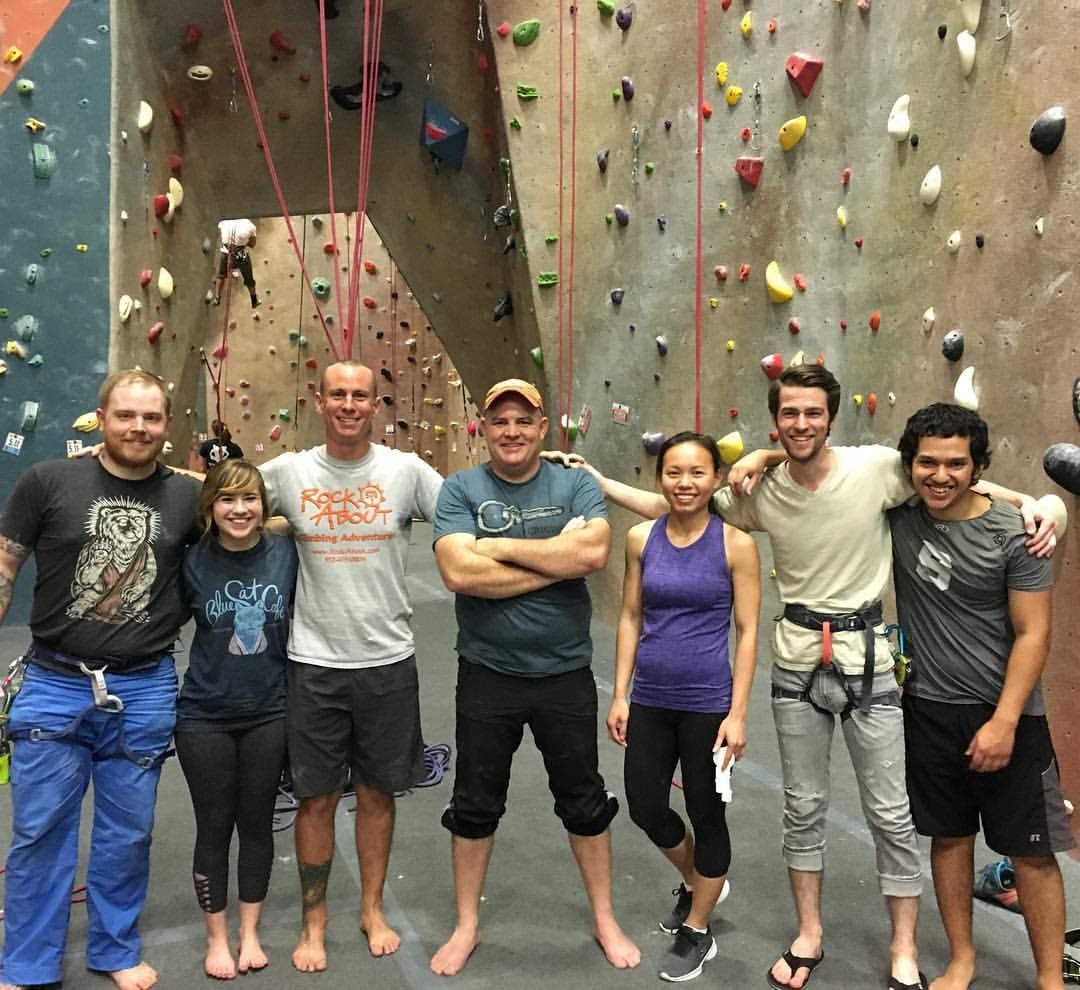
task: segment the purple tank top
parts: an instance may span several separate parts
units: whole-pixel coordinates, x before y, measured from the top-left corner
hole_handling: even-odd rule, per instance
[[[720,713],[730,710],[732,677],[728,653],[728,634],[732,605],[732,586],[725,548],[723,520],[711,514],[704,532],[693,544],[682,548],[673,546],[666,533],[667,514],[654,523],[642,553],[642,632],[637,651],[631,700],[638,704],[693,712]]]

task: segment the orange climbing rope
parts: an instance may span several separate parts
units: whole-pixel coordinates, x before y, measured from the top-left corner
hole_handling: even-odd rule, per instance
[[[697,0],[697,115],[696,176],[695,292],[695,307],[694,311],[695,341],[694,355],[695,371],[695,385],[694,428],[699,434],[702,430],[701,381],[702,376],[703,312],[703,261],[702,246],[704,127],[704,92],[706,25],[706,11],[705,0]]]
[[[232,0],[223,0],[225,16],[238,68],[269,174],[289,235],[289,239],[297,258],[303,280],[308,290],[332,354],[336,360],[340,359],[338,347],[332,336],[312,285],[299,245],[274,162],[270,144],[260,114],[253,84],[250,76]]]

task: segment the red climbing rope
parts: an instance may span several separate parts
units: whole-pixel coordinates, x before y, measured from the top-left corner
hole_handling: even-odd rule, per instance
[[[703,194],[704,89],[705,69],[706,12],[705,0],[697,0],[697,129],[696,162],[696,222],[695,245],[695,307],[694,311],[695,339],[694,357],[695,367],[695,397],[694,420],[696,433],[702,431],[701,383],[702,373],[703,303],[703,267],[702,242]]]
[[[247,63],[232,0],[223,0],[226,21],[242,81],[274,191],[289,234],[289,240],[296,255],[303,279],[309,292],[332,354],[336,360],[340,359],[338,348],[331,334],[312,286],[299,245],[274,162],[268,137],[263,124]]]
[[[562,424],[567,423],[569,390],[566,380],[564,361],[565,330],[564,315],[565,282],[563,261],[564,255],[564,131],[563,125],[565,104],[564,43],[564,5],[560,0],[556,0],[558,8],[559,45],[558,50],[558,167],[557,171],[558,193],[558,224],[559,238],[557,250],[558,283],[557,288],[557,328],[558,338],[556,414],[560,449],[564,451],[568,450],[569,432]]]
[[[576,141],[577,119],[576,107],[577,87],[577,58],[576,5],[572,5],[570,9],[571,27],[571,98],[570,155],[571,162],[570,181],[569,258],[569,267],[567,293],[568,347],[568,378],[566,404],[567,422],[569,427],[571,412],[571,401],[573,377],[574,316],[576,221]]]
[[[331,242],[334,249],[333,264],[335,295],[340,311],[346,298],[342,295],[341,288],[340,265],[337,260],[337,247],[336,210],[332,158],[332,146],[330,124],[328,63],[325,9],[327,0],[319,0],[320,44],[321,71],[322,75],[324,112],[324,129],[327,167],[328,201],[330,217]]]
[[[558,400],[556,404],[561,449],[566,451],[569,447],[573,380],[574,298],[575,266],[576,164],[576,135],[577,55],[576,6],[569,8],[571,42],[571,83],[569,96],[570,118],[569,221],[565,219],[565,204],[566,182],[565,176],[566,138],[564,124],[567,100],[565,81],[565,9],[560,3],[559,14],[558,226],[559,236],[557,255],[558,276],[557,327],[559,343],[557,377]],[[569,235],[569,271],[564,271],[564,244]]]

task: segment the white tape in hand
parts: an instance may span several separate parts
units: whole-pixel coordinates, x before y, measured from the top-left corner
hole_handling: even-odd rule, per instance
[[[724,760],[727,754],[727,746],[722,746],[714,752],[715,774],[715,789],[725,803],[730,803],[732,799],[731,771],[734,765],[734,761],[723,769]]]

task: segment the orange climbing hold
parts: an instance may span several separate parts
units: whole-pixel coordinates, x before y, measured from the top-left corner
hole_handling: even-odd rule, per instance
[[[374,309],[377,307],[377,303],[374,298],[369,296],[365,296],[362,301],[364,306],[369,309]]]
[[[711,105],[708,101],[702,101],[701,112],[704,119],[710,119],[713,113],[713,109]]]
[[[745,262],[739,265],[738,275],[739,281],[744,282],[748,279],[751,273],[751,266]]]
[[[798,291],[803,292],[807,291],[807,283],[805,277],[800,273],[795,273],[793,280],[795,286]]]
[[[272,47],[278,51],[290,56],[296,54],[296,47],[280,29],[276,29],[269,35],[269,42]]]
[[[875,393],[871,393],[867,396],[866,403],[866,407],[868,414],[873,415],[876,411],[878,403],[878,399]]]
[[[366,274],[373,275],[377,274],[377,266],[372,260],[364,260],[363,265]]]
[[[881,324],[881,315],[880,311],[874,311],[869,318],[868,323],[871,330],[876,333],[879,329]]]

